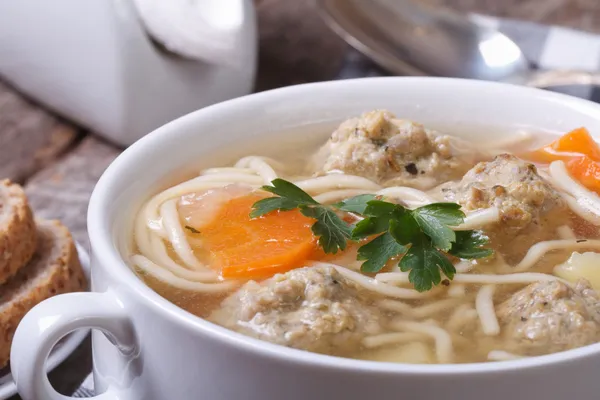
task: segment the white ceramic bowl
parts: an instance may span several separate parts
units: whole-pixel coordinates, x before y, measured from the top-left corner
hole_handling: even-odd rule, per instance
[[[600,105],[545,91],[494,83],[434,78],[372,78],[303,85],[256,94],[203,109],[163,126],[128,149],[108,168],[95,189],[90,205],[88,223],[93,252],[92,275],[93,293],[67,294],[50,299],[34,308],[18,328],[12,350],[12,368],[21,394],[25,400],[65,399],[54,392],[43,373],[42,364],[52,344],[67,332],[84,327],[99,328],[93,335],[94,369],[95,382],[103,400],[230,399],[256,400],[273,399],[299,400],[314,399],[341,399],[348,400],[416,398],[424,400],[595,399],[600,391],[600,344],[541,357],[505,362],[453,365],[417,365],[380,363],[330,357],[282,347],[249,338],[204,321],[166,301],[142,283],[123,261],[123,243],[130,241],[132,217],[142,202],[200,159],[227,146],[234,146],[251,138],[312,124],[337,121],[376,108],[386,108],[402,116],[454,133],[473,132],[472,126],[494,128],[478,130],[478,135],[495,135],[499,132],[523,127],[562,131],[583,125],[595,133],[600,132]]]

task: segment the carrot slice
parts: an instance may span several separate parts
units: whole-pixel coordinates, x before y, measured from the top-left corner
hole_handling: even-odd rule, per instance
[[[583,157],[575,158],[567,163],[567,168],[572,176],[588,189],[600,194],[600,163],[587,156],[581,156]]]
[[[547,163],[558,160],[568,161],[585,155],[596,161],[600,161],[600,147],[591,136],[586,128],[581,127],[571,131],[562,136],[550,144],[528,154],[524,157],[533,161]]]
[[[212,265],[225,279],[257,279],[264,278],[302,266],[315,254],[316,241],[311,229],[314,220],[304,216],[297,210],[280,212],[276,211],[251,220],[250,215],[253,203],[265,197],[254,193],[232,199],[223,204],[212,221],[201,229],[203,245],[208,251],[212,260]]]

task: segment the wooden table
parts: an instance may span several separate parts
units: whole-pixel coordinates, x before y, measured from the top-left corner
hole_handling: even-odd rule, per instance
[[[43,217],[60,219],[70,228],[76,240],[87,246],[86,213],[89,197],[97,180],[105,169],[122,149],[48,112],[0,81],[0,178],[7,177],[24,185],[36,214]],[[259,68],[256,87],[257,91],[294,84],[332,79],[338,71],[348,46],[328,29],[319,19],[309,1],[273,0],[257,0],[260,37],[260,49]],[[548,23],[558,24],[591,31],[600,31],[600,1],[591,0],[421,0],[434,4],[446,5],[462,11],[472,11]],[[88,338],[68,360],[50,374],[50,379],[58,390],[66,394],[71,394],[91,369],[90,342]]]

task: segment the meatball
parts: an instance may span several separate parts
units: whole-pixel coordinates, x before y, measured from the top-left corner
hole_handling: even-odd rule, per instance
[[[455,157],[451,149],[449,136],[437,134],[426,129],[420,124],[405,120],[398,119],[389,111],[377,110],[363,114],[360,118],[349,119],[340,125],[317,155],[318,173],[339,172],[366,177],[385,186],[402,185],[417,187],[423,189],[432,187],[439,183],[460,177],[472,164],[463,157]]]
[[[381,331],[382,315],[376,307],[372,306],[373,296],[365,292],[330,267],[305,267],[281,274],[259,283],[250,281],[221,303],[221,307],[209,316],[209,320],[225,327],[253,337],[286,346],[313,352],[338,355],[347,355],[354,351],[364,337]]]
[[[558,192],[544,179],[539,175],[535,166],[509,154],[502,154],[487,162],[481,162],[467,172],[459,183],[442,189],[444,200],[461,204],[464,210],[469,211],[497,207],[500,213],[500,222],[484,228],[496,244],[510,244],[510,251],[518,258],[535,242],[555,238],[557,226],[567,224],[570,215],[566,204]]]
[[[600,299],[595,291],[589,285],[587,281],[581,280],[573,288],[560,281],[539,282],[529,285],[513,295],[506,301],[499,306],[497,313],[507,340],[510,350],[525,355],[538,355],[571,349],[594,343],[600,339]]]

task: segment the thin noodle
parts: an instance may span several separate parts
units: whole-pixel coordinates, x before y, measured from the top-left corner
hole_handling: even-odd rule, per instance
[[[496,287],[492,285],[486,285],[480,289],[476,297],[476,308],[481,324],[483,332],[489,336],[497,336],[500,332],[500,327],[495,312],[493,300],[493,295]]]
[[[462,284],[460,284],[452,283],[448,289],[447,294],[451,297],[457,298],[461,298],[465,296],[466,294],[466,286]]]
[[[524,284],[542,281],[552,281],[557,280],[565,282],[564,280],[555,276],[548,274],[530,272],[532,273],[517,273],[500,275],[486,274],[455,274],[452,283],[493,284]],[[380,273],[375,276],[375,279],[381,282],[390,283],[401,283],[405,284],[409,283],[408,277],[408,273],[402,272],[390,272],[386,273]]]
[[[552,179],[552,183],[571,195],[575,198],[577,203],[585,209],[596,216],[600,216],[600,197],[595,193],[586,188],[570,176],[563,161],[555,161],[550,164],[549,171]]]
[[[209,168],[201,171],[200,175],[209,175],[229,173],[255,175],[255,172],[252,170],[247,168],[225,167],[219,167],[217,168]]]
[[[369,179],[357,176],[341,174],[331,174],[327,175],[295,182],[294,184],[310,194],[318,194],[333,190],[348,189],[377,190],[381,187]]]
[[[317,266],[333,267],[343,276],[366,289],[370,290],[385,296],[404,299],[417,299],[427,297],[431,295],[431,291],[426,293],[422,293],[412,289],[400,288],[380,282],[376,280],[363,275],[359,273],[340,266],[335,264],[319,262],[313,262],[312,265]]]
[[[395,186],[397,187],[389,187],[378,191],[376,194],[388,197],[393,197],[404,200],[415,200],[423,203],[428,204],[436,202],[437,201],[424,192],[414,188]]]
[[[521,359],[525,357],[515,354],[500,350],[493,350],[488,353],[487,359],[491,361],[506,361],[520,359]]]
[[[272,181],[278,177],[276,173],[272,167],[265,160],[260,157],[254,156],[249,156],[243,158],[236,163],[235,167],[245,167],[250,169],[254,171],[261,176],[265,185],[270,185]]]
[[[450,316],[446,324],[446,328],[451,331],[458,331],[469,322],[470,322],[476,319],[478,315],[477,311],[468,304],[463,304],[458,307],[455,310]]]
[[[534,266],[544,255],[550,251],[559,250],[567,250],[571,251],[581,249],[591,249],[600,250],[600,240],[586,240],[565,239],[561,240],[555,240],[545,241],[537,243],[530,248],[523,259],[511,270],[518,272],[527,270]]]
[[[557,228],[557,235],[558,235],[560,239],[577,239],[576,235],[575,234],[571,228],[567,225],[563,225]]]
[[[470,230],[480,228],[486,225],[500,221],[500,214],[499,209],[495,207],[479,210],[467,214],[462,224],[452,228],[455,230]]]
[[[174,250],[178,256],[186,265],[194,270],[204,271],[208,270],[195,256],[187,240],[179,219],[179,217],[176,206],[176,200],[173,199],[166,202],[160,208],[164,226]]]
[[[387,333],[373,336],[365,337],[362,342],[362,344],[365,348],[369,348],[369,349],[388,345],[393,344],[398,344],[412,342],[422,340],[424,339],[423,334],[415,332],[396,332],[394,333]]]
[[[429,304],[414,308],[412,314],[416,318],[420,318],[431,317],[431,316],[454,306],[461,301],[458,299],[452,298],[448,298],[434,302]]]
[[[385,299],[378,302],[377,305],[382,308],[390,311],[394,311],[408,316],[413,316],[413,307],[407,304],[400,301],[388,299]]]
[[[318,202],[323,204],[327,204],[338,201],[347,199],[359,195],[372,193],[368,190],[356,189],[346,189],[342,190],[331,191],[314,196],[314,199]]]
[[[178,277],[157,265],[145,257],[140,255],[135,255],[130,258],[132,263],[146,273],[161,281],[179,289],[208,293],[216,293],[228,291],[235,287],[238,283],[234,281],[215,283],[208,283],[194,282]]]
[[[151,260],[157,264],[167,269],[175,275],[191,281],[210,282],[214,282],[218,281],[218,275],[212,271],[192,271],[179,264],[169,256],[165,245],[162,239],[155,235],[151,238],[151,242],[153,249],[153,257]]]
[[[428,335],[434,339],[436,350],[436,355],[439,363],[452,363],[454,356],[453,346],[451,337],[447,331],[439,327],[424,323],[404,321],[399,321],[392,323],[392,328],[402,331],[406,331],[420,333]]]

